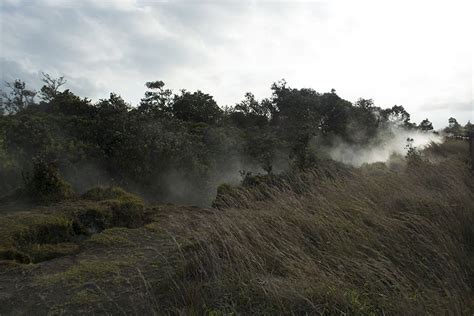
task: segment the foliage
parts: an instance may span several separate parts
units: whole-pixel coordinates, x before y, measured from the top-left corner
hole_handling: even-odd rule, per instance
[[[419,125],[419,128],[423,131],[429,131],[433,130],[433,126],[431,122],[427,119],[423,120]]]
[[[96,185],[116,185],[139,192],[149,199],[157,201],[180,201],[204,205],[210,204],[218,184],[230,178],[235,179],[242,167],[256,173],[274,173],[289,168],[306,169],[316,165],[321,154],[320,148],[329,146],[334,140],[360,146],[371,144],[378,139],[378,135],[391,127],[414,128],[409,115],[401,105],[385,109],[376,106],[371,99],[360,99],[354,104],[339,97],[334,89],[327,93],[320,93],[312,89],[294,89],[283,80],[272,84],[270,98],[258,99],[251,93],[246,93],[243,100],[232,107],[221,109],[212,96],[201,91],[173,93],[162,81],[147,82],[145,95],[138,106],[132,106],[115,93],[96,102],[78,96],[69,90],[62,90],[66,80],[43,74],[44,85],[40,91],[41,102],[36,103],[25,84],[19,80],[10,84],[9,104],[17,104],[7,110],[7,115],[0,116],[0,179],[0,191],[9,191],[18,186],[19,175],[25,170],[34,170],[33,157],[41,157],[46,164],[53,162],[66,181],[70,182],[76,191],[83,191]],[[428,121],[419,128],[429,129]]]
[[[50,76],[50,75],[46,73],[42,73],[43,78],[42,79],[44,86],[41,88],[40,93],[40,97],[45,101],[49,101],[53,100],[57,96],[59,92],[59,88],[65,84],[66,84],[66,80],[65,80],[64,76],[62,76],[58,78],[54,78]]]
[[[18,79],[13,82],[6,82],[5,85],[10,91],[9,93],[2,91],[0,94],[0,114],[4,113],[11,114],[18,112],[25,109],[34,103],[34,98],[38,92],[26,88],[26,83]]]
[[[32,174],[26,174],[24,178],[25,186],[25,192],[26,197],[38,202],[55,202],[71,198],[75,195],[69,184],[64,181],[60,175],[56,165],[53,163],[49,163],[39,160],[34,162]]]

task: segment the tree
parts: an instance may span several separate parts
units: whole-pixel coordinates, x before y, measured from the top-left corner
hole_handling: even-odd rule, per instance
[[[119,95],[114,93],[110,93],[110,95],[109,99],[104,99],[100,100],[98,104],[96,106],[99,110],[99,112],[104,113],[106,113],[106,115],[111,115],[115,113],[128,112],[131,108],[131,106],[123,100],[123,98]]]
[[[1,102],[0,103],[1,108],[0,112],[5,113],[12,114],[22,110],[33,104],[34,104],[34,99],[37,93],[36,91],[32,90],[26,88],[26,83],[18,79],[12,82],[6,82],[5,85],[10,91],[9,93],[2,91],[0,95]]]
[[[192,93],[182,90],[180,95],[175,95],[172,105],[172,113],[174,117],[184,121],[201,122],[209,124],[212,124],[216,122],[222,114],[222,110],[218,106],[213,97],[198,90],[197,92]]]
[[[155,116],[160,116],[168,114],[171,112],[172,94],[172,90],[164,88],[165,84],[163,81],[154,81],[150,82],[146,82],[145,86],[150,90],[145,92],[145,97],[141,101],[138,110],[141,113],[150,115]]]
[[[411,118],[409,113],[405,110],[403,106],[394,105],[392,108],[386,109],[381,112],[382,115],[385,121],[399,127],[411,128],[415,128],[417,124],[410,122]]]
[[[429,131],[433,130],[433,126],[431,122],[427,119],[425,119],[419,124],[419,128],[423,131]]]
[[[408,163],[410,166],[414,166],[422,162],[422,157],[420,151],[413,145],[414,143],[414,139],[410,137],[406,139],[407,143],[405,147],[407,151],[405,158],[406,158]]]
[[[474,124],[472,124],[469,120],[464,127],[464,129],[467,135],[469,135],[470,132],[474,130]]]
[[[449,125],[445,129],[444,131],[449,134],[453,134],[455,136],[463,136],[463,129],[462,127],[455,118],[451,117],[448,120]]]
[[[50,76],[50,75],[46,73],[42,73],[42,80],[44,84],[40,91],[40,96],[44,101],[48,102],[52,100],[57,96],[59,92],[59,88],[68,82],[65,80],[64,76],[55,79]]]
[[[450,117],[448,121],[449,125],[449,128],[459,128],[460,126],[460,125],[455,118],[451,117]]]
[[[232,121],[238,126],[242,128],[246,128],[258,126],[262,127],[267,125],[271,114],[271,108],[269,105],[271,104],[269,100],[265,99],[260,102],[258,102],[253,94],[248,91],[245,95],[245,99],[239,103],[234,106],[229,115]]]
[[[374,107],[374,103],[373,99],[369,99],[359,98],[354,105],[357,107],[364,109],[371,109]]]
[[[353,106],[348,107],[348,123],[346,129],[346,137],[352,142],[365,144],[370,142],[377,135],[380,126],[383,121],[383,119],[380,114],[382,110],[379,107],[375,106],[372,99],[367,99],[359,98]]]
[[[91,104],[90,105],[91,100],[86,98],[82,99],[78,96],[73,93],[68,89],[61,92],[57,91],[53,98],[47,103],[42,105],[49,111],[56,113],[60,113],[68,115],[91,115],[95,110]]]

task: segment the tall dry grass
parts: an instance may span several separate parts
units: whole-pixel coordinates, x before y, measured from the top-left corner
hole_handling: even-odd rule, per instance
[[[169,230],[176,238],[180,251],[167,278],[151,285],[161,305],[160,309],[174,313],[299,314],[402,315],[436,314],[467,315],[473,313],[474,261],[474,180],[466,162],[467,144],[453,142],[428,149],[424,155],[438,158],[435,163],[424,161],[391,168],[383,164],[373,164],[354,169],[330,162],[306,173],[284,175],[277,178],[265,179],[248,188],[224,188],[215,203],[221,208],[205,213],[184,213],[172,218]]]

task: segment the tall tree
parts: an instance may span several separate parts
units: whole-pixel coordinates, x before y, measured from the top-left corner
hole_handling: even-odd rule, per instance
[[[141,101],[138,110],[140,113],[147,114],[153,116],[162,116],[170,113],[171,109],[172,97],[172,90],[164,88],[165,84],[163,81],[150,81],[152,82],[146,82],[145,86],[150,90],[145,92],[145,97]]]
[[[51,77],[50,75],[46,73],[42,73],[42,80],[44,84],[40,91],[40,96],[44,101],[48,102],[52,100],[57,96],[59,92],[59,88],[65,84],[67,82],[63,76],[56,78]]]
[[[418,127],[422,130],[425,131],[429,131],[433,130],[433,126],[431,122],[427,119],[424,119],[419,125]]]
[[[9,92],[3,91],[0,93],[0,97],[1,101],[0,104],[1,108],[0,112],[11,114],[15,113],[24,109],[33,104],[34,104],[34,99],[37,93],[36,91],[32,90],[26,88],[26,83],[18,79],[12,82],[6,82],[5,84],[6,88],[10,90]]]

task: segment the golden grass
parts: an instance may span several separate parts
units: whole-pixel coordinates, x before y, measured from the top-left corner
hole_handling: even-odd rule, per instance
[[[415,165],[409,164],[400,171],[394,171],[382,164],[367,165],[357,170],[334,164],[300,174],[289,174],[249,188],[224,188],[216,202],[221,208],[212,214],[192,215],[183,214],[172,219],[172,229],[179,243],[182,258],[169,285],[156,284],[156,292],[168,310],[187,313],[286,314],[352,314],[356,315],[403,314],[469,314],[473,307],[474,207],[474,182],[462,155],[464,148],[459,152],[459,143],[435,149],[449,157],[437,165],[426,161]],[[450,146],[456,146],[456,159],[452,158]]]

